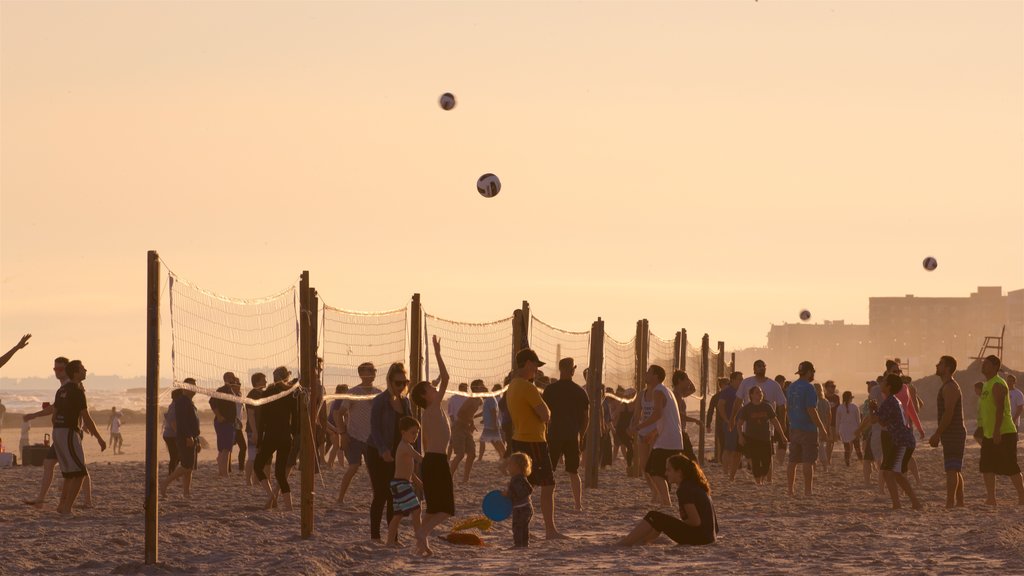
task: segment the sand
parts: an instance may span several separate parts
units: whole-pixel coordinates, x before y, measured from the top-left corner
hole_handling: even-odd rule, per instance
[[[510,521],[499,523],[484,537],[487,547],[473,548],[434,542],[435,558],[414,558],[411,548],[390,550],[368,539],[369,482],[364,470],[359,473],[348,496],[349,508],[333,505],[342,470],[326,470],[316,483],[316,535],[306,541],[299,537],[299,512],[262,511],[263,494],[243,484],[240,474],[219,480],[211,451],[202,452],[191,502],[183,501],[179,488],[160,504],[160,565],[143,566],[143,427],[125,426],[125,455],[100,454],[94,439],[87,439],[87,456],[94,482],[95,508],[77,510],[74,519],[58,519],[54,511],[61,480],[55,480],[46,509],[40,511],[20,503],[36,494],[42,468],[24,467],[0,470],[0,574],[430,574],[505,574],[690,573],[777,574],[867,573],[940,574],[1024,573],[1024,530],[1013,490],[1004,478],[997,485],[1000,507],[995,510],[981,506],[984,488],[977,468],[979,450],[973,446],[967,452],[966,481],[967,508],[954,512],[945,510],[941,452],[925,446],[918,453],[925,484],[919,491],[927,510],[891,512],[888,497],[863,486],[859,462],[847,469],[837,451],[835,471],[818,477],[815,496],[789,498],[782,483],[758,488],[747,475],[730,484],[715,465],[707,467],[722,530],[718,544],[704,547],[680,547],[663,537],[651,547],[625,549],[611,545],[651,508],[641,481],[625,477],[622,460],[603,473],[600,488],[586,492],[584,513],[571,512],[571,496],[564,474],[558,474],[557,518],[560,529],[573,540],[544,541],[538,495],[530,550],[511,551]],[[459,517],[478,514],[481,495],[505,484],[490,450],[468,486],[456,486]],[[403,525],[404,541],[411,542],[411,530]]]

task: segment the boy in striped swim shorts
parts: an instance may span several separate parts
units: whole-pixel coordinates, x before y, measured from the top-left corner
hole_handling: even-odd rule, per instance
[[[399,422],[399,430],[401,437],[395,452],[395,472],[394,477],[390,482],[390,488],[393,499],[394,514],[388,525],[388,535],[386,543],[389,546],[398,546],[398,530],[402,520],[406,516],[411,516],[411,521],[415,534],[420,535],[420,520],[421,508],[419,500],[413,487],[413,483],[420,485],[419,479],[414,475],[414,462],[422,462],[423,457],[413,446],[419,436],[420,428],[419,422],[415,419],[410,417],[403,417]]]

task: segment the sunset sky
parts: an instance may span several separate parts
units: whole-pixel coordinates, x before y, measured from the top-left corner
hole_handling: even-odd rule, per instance
[[[278,2],[1,2],[0,12],[0,354],[29,331],[33,342],[0,372],[5,377],[48,375],[54,355],[84,359],[92,373],[137,376],[145,371],[145,257],[155,248],[176,273],[218,293],[251,298],[279,291],[307,269],[326,303],[353,310],[385,310],[403,306],[416,291],[432,314],[474,322],[502,318],[527,298],[536,316],[556,326],[582,331],[601,315],[611,336],[630,338],[640,317],[665,338],[684,326],[695,339],[706,331],[732,348],[763,345],[771,323],[797,322],[801,308],[821,319],[866,323],[869,295],[966,296],[979,285],[1024,288],[1024,13],[1023,2],[747,2],[581,3],[499,2]],[[504,187],[496,199],[481,198],[474,183],[485,172],[497,173]],[[457,108],[445,113],[436,101],[447,90],[457,95]],[[922,270],[925,256],[937,257],[938,271]]]

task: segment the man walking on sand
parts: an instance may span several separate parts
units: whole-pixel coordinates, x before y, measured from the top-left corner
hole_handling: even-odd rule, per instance
[[[567,538],[556,529],[554,518],[554,491],[555,485],[546,436],[546,426],[550,421],[550,412],[533,380],[537,376],[538,368],[544,365],[533,350],[527,348],[519,351],[516,356],[517,372],[505,392],[509,411],[514,427],[514,431],[508,453],[523,452],[532,458],[532,469],[528,479],[531,485],[541,487],[541,503],[545,526],[546,538],[551,539]]]
[[[942,443],[944,468],[946,475],[947,499],[946,508],[960,507],[964,506],[964,482],[961,474],[966,442],[966,429],[964,424],[961,387],[953,377],[957,367],[957,362],[952,356],[942,356],[936,366],[936,374],[941,380],[937,401],[939,423],[929,442],[933,448]]]
[[[795,481],[797,464],[802,465],[804,480],[804,494],[809,497],[812,493],[813,477],[813,467],[817,458],[819,433],[824,436],[829,433],[820,419],[817,408],[818,396],[812,384],[815,373],[814,365],[808,361],[802,361],[799,366],[797,374],[801,377],[790,385],[787,391],[787,408],[790,424],[790,457],[787,468],[788,492],[790,496],[795,496]]]
[[[80,422],[84,424],[85,430],[97,439],[102,452],[106,449],[106,445],[89,413],[84,388],[81,383],[86,379],[87,371],[82,362],[78,360],[67,363],[66,370],[68,381],[57,391],[53,404],[53,442],[64,479],[60,504],[57,509],[58,513],[65,516],[71,515],[73,505],[82,487],[83,482],[88,475],[82,444],[82,432]]]

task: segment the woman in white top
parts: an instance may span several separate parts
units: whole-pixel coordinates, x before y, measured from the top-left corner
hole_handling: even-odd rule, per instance
[[[836,408],[835,424],[836,430],[844,446],[844,457],[846,465],[850,467],[851,455],[851,447],[856,449],[858,460],[862,459],[861,451],[857,436],[857,432],[860,426],[860,411],[857,405],[852,403],[853,395],[850,391],[845,391],[842,396],[842,404]]]

